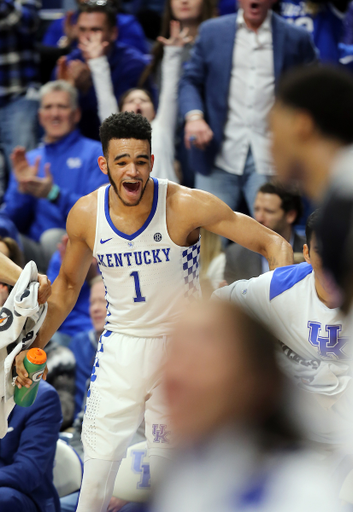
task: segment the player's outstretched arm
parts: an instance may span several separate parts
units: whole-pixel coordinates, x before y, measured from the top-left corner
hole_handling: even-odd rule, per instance
[[[232,211],[226,204],[216,197],[206,192],[194,189],[191,193],[192,199],[189,203],[188,211],[195,224],[198,223],[198,227],[202,227],[221,236],[225,237],[247,248],[264,256],[268,261],[271,270],[277,267],[293,264],[293,253],[291,245],[282,237],[276,233],[260,224],[251,217]]]
[[[52,287],[52,294],[48,302],[48,311],[44,322],[31,348],[35,347],[44,348],[51,338],[74,307],[92,261],[92,252],[86,241],[90,232],[95,230],[95,218],[92,214],[92,203],[90,203],[91,211],[89,211],[87,198],[93,195],[89,195],[79,200],[72,209],[69,215],[67,223],[67,231],[69,238],[65,254],[59,274]],[[26,351],[22,351],[16,358],[17,384],[30,386],[31,382],[27,377],[27,373],[23,365],[23,361]]]

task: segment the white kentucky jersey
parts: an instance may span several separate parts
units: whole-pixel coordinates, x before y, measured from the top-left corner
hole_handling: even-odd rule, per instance
[[[314,273],[310,264],[302,264],[279,268],[252,279],[238,281],[215,292],[216,297],[234,302],[244,308],[248,313],[264,323],[278,339],[281,347],[280,362],[286,373],[290,375],[301,389],[313,396],[320,407],[328,411],[335,404],[339,404],[341,398],[351,383],[351,370],[349,362],[349,354],[348,325],[339,308],[331,309],[321,302],[316,291]],[[328,441],[330,434],[328,431],[319,436],[324,443]],[[323,432],[327,426],[330,431],[329,425],[323,425]]]
[[[154,192],[151,211],[144,225],[132,235],[128,235],[118,230],[111,220],[109,209],[109,185],[98,190],[96,233],[93,254],[97,261],[105,284],[107,306],[106,330],[144,338],[164,336],[168,334],[174,320],[178,317],[184,298],[192,298],[200,295],[199,269],[200,239],[194,246],[184,247],[176,245],[171,239],[167,231],[166,205],[168,181],[153,178]]]

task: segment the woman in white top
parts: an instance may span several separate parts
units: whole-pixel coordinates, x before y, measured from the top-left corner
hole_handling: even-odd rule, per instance
[[[192,38],[188,36],[188,29],[180,30],[180,23],[172,20],[170,29],[171,37],[167,39],[160,37],[160,41],[165,47],[162,65],[162,82],[158,112],[156,113],[151,96],[146,90],[135,88],[127,91],[122,98],[120,109],[115,97],[107,57],[103,54],[106,43],[102,42],[99,34],[79,45],[90,68],[98,103],[98,112],[101,122],[110,115],[119,111],[132,111],[145,116],[152,125],[152,148],[155,159],[153,175],[158,178],[166,178],[173,181],[178,181],[174,168],[174,142],[178,107],[177,103],[179,78],[181,73],[183,47],[190,42]]]

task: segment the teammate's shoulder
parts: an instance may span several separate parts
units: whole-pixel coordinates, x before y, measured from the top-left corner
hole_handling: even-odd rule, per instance
[[[270,301],[274,299],[297,284],[305,279],[308,275],[312,273],[312,266],[306,262],[302,263],[288,266],[284,267],[280,267],[274,270],[271,280],[270,289]]]

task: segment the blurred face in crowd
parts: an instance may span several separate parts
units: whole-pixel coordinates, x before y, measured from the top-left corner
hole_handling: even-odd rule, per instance
[[[74,130],[80,119],[80,112],[78,108],[73,108],[70,101],[70,95],[64,91],[53,91],[47,93],[42,99],[39,111],[39,121],[45,132],[46,141],[50,143],[55,142],[59,140]]]
[[[272,6],[275,0],[238,0],[239,5],[243,9],[244,13],[244,19],[249,28],[255,29],[259,28],[265,19],[267,15],[268,11]]]
[[[199,20],[201,16],[203,0],[171,0],[171,8],[173,16],[177,21],[183,22],[190,21],[194,21]]]
[[[102,12],[98,12],[88,13],[84,12],[79,15],[77,24],[78,30],[78,36],[79,42],[83,42],[88,39],[90,41],[92,34],[101,33],[101,42],[107,42],[111,44],[116,40],[118,35],[116,27],[111,27],[108,22],[106,14]],[[109,50],[109,47],[106,48]]]
[[[111,139],[108,148],[108,154],[104,157],[98,157],[98,163],[102,172],[108,175],[111,184],[114,191],[122,203],[126,206],[137,206],[140,202],[144,194],[153,166],[154,160],[148,140],[140,140],[139,139]]]
[[[106,313],[106,309],[105,290],[104,285],[102,280],[101,280],[94,283],[91,288],[90,293],[89,311],[93,326],[95,332],[99,335],[103,332],[105,323]]]
[[[155,115],[155,111],[154,106],[150,98],[146,92],[141,89],[137,89],[130,92],[126,97],[122,106],[122,111],[134,112],[143,116],[150,122],[154,119]]]
[[[283,236],[288,229],[296,219],[297,213],[293,210],[286,213],[282,208],[282,199],[276,194],[258,192],[254,204],[254,217],[259,223]]]
[[[210,433],[216,429],[233,421],[241,423],[247,420],[256,400],[257,377],[251,369],[251,364],[240,340],[240,334],[235,332],[234,324],[229,317],[229,311],[224,311],[223,304],[215,301],[202,303],[186,311],[180,323],[176,327],[171,340],[169,355],[165,367],[164,381],[171,423],[179,441],[195,441]]]
[[[341,296],[333,279],[331,279],[323,269],[322,259],[319,253],[317,238],[314,232],[312,234],[310,244],[310,250],[308,245],[304,243],[303,250],[304,257],[307,263],[311,264],[315,274],[315,284],[317,293],[320,299],[327,305],[332,308],[339,307],[341,300]]]

